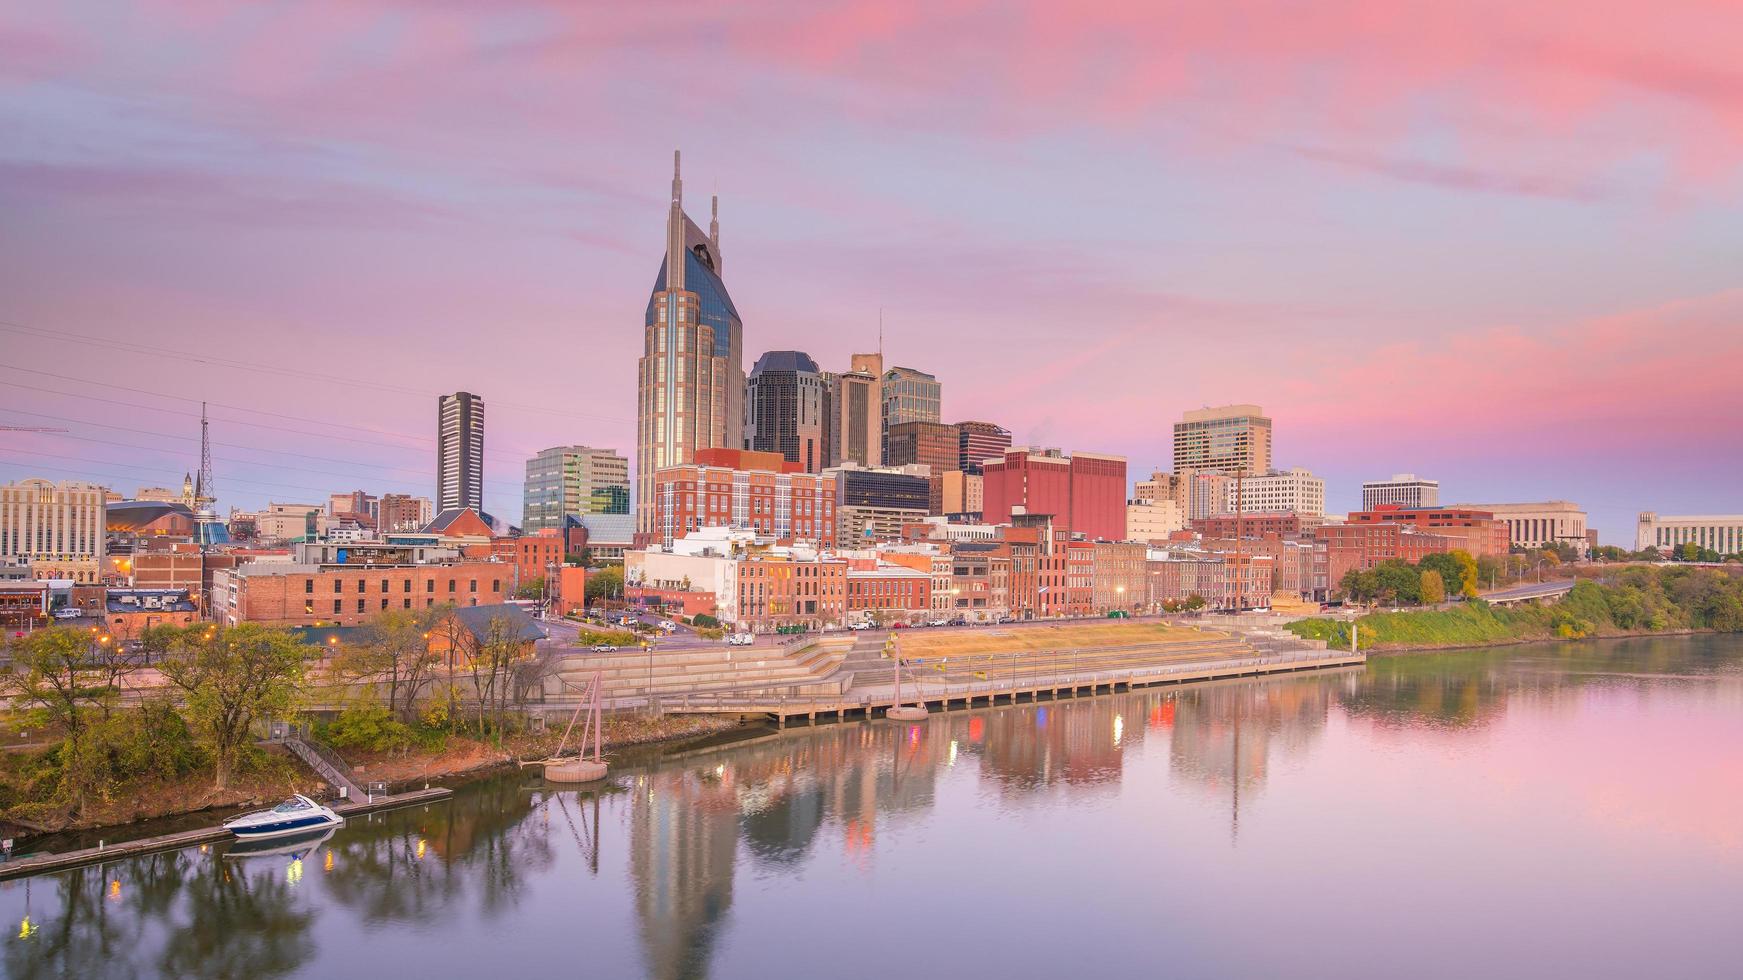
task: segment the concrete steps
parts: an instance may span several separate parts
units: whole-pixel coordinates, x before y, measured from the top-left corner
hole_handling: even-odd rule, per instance
[[[851,676],[841,677],[840,669],[847,643],[828,639],[791,647],[725,647],[662,651],[656,648],[651,656],[643,650],[604,654],[578,653],[568,659],[546,686],[547,696],[562,697],[585,685],[596,670],[600,673],[606,698],[676,697],[686,694],[748,689],[792,691],[790,696],[840,695]]]

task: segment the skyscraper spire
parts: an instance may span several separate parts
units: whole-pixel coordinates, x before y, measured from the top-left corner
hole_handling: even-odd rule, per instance
[[[718,193],[712,196],[710,232],[710,251],[712,255],[715,275],[722,275],[722,260],[720,248],[718,212]]]
[[[685,289],[685,220],[682,208],[682,186],[680,172],[681,154],[679,150],[674,150],[674,172],[672,184],[672,197],[668,222],[667,261],[667,288],[674,291]]]
[[[206,403],[202,401],[201,424],[201,457],[200,468],[195,487],[196,506],[201,507],[209,505],[215,501],[213,484],[212,459],[210,451],[209,430],[206,408]]]

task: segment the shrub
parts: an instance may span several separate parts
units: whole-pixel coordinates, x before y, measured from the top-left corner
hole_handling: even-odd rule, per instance
[[[355,748],[372,752],[403,751],[413,744],[414,736],[410,727],[394,719],[384,705],[369,704],[347,707],[325,730],[325,739],[337,748]]]
[[[709,614],[704,613],[698,614],[691,618],[691,625],[696,627],[707,628],[717,627],[721,625],[720,621],[715,617]]]

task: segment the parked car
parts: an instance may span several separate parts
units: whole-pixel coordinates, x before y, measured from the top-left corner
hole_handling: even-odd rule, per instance
[[[606,643],[599,643],[590,648],[594,652],[616,652],[618,648],[614,645]]]
[[[678,628],[677,624],[671,621],[661,621],[658,625],[659,629],[669,634],[677,632]]]
[[[741,632],[728,635],[726,641],[728,645],[753,645],[755,641],[754,634],[747,632]]]
[[[867,621],[859,621],[850,624],[849,629],[857,631],[870,630],[876,628],[874,623]]]
[[[941,618],[929,621],[927,625],[934,627],[944,627],[953,625],[951,621],[947,619]]]

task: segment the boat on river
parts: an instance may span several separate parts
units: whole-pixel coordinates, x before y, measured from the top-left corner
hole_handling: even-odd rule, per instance
[[[307,834],[312,831],[335,828],[343,824],[343,818],[329,808],[298,793],[270,810],[258,811],[240,816],[225,822],[223,826],[241,840],[259,840]]]

